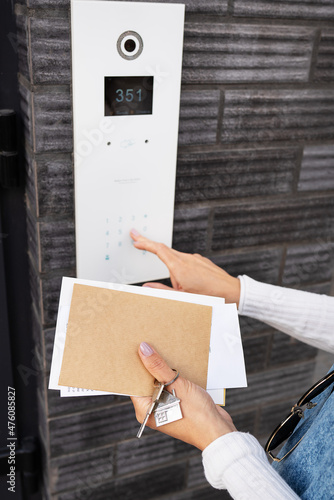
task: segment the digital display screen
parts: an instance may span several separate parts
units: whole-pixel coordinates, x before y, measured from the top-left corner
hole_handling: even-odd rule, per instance
[[[145,115],[152,114],[153,90],[153,76],[139,76],[113,77],[105,76],[105,116]]]

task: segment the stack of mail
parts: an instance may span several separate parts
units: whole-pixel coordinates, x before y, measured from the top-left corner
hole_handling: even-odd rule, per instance
[[[235,304],[226,304],[222,298],[151,288],[91,281],[72,278],[63,278],[58,313],[50,377],[49,388],[60,390],[61,396],[79,396],[117,394],[129,396],[147,396],[152,394],[154,379],[145,369],[138,355],[138,348],[141,342],[148,342],[167,362],[171,367],[179,370],[180,374],[206,389],[217,404],[225,404],[225,389],[247,386],[237,309]]]

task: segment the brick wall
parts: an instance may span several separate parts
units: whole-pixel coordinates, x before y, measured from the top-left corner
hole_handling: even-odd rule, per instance
[[[241,273],[266,282],[324,293],[333,292],[334,223],[334,4],[328,1],[286,0],[187,0],[175,213],[174,246],[179,250],[204,253],[233,275]],[[112,397],[61,399],[47,388],[61,276],[75,276],[69,0],[22,0],[16,6],[18,33],[17,44],[20,62],[19,84],[25,129],[27,176],[27,211],[34,331],[38,364],[40,435],[44,452],[45,498],[62,500],[87,499],[167,499],[172,500],[229,498],[207,485],[203,476],[200,453],[189,446],[149,430],[139,442],[135,437],[138,426],[128,398]],[[240,318],[250,389],[228,391],[227,406],[240,430],[248,430],[263,440],[293,400],[312,380],[316,350],[291,339],[257,321]]]

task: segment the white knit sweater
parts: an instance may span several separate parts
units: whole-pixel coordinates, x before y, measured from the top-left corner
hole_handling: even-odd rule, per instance
[[[260,320],[273,327],[299,340],[324,350],[334,353],[334,297],[331,297],[260,283],[246,276],[239,276],[241,284],[241,293],[239,307],[239,314],[248,316]],[[227,489],[232,497],[237,500],[294,500],[299,498],[287,484],[270,465],[262,447],[256,439],[250,434],[238,432],[233,432],[220,437],[209,445],[202,453],[203,463],[206,477],[212,486],[219,489]]]

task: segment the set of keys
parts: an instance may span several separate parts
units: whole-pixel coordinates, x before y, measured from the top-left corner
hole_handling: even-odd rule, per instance
[[[178,371],[176,376],[173,380],[166,384],[160,383],[156,386],[152,396],[152,402],[148,409],[144,420],[137,434],[137,438],[141,437],[150,415],[154,412],[155,422],[157,427],[176,421],[183,418],[180,406],[180,399],[176,395],[174,389],[171,393],[164,389],[167,386],[174,382],[178,376]]]

